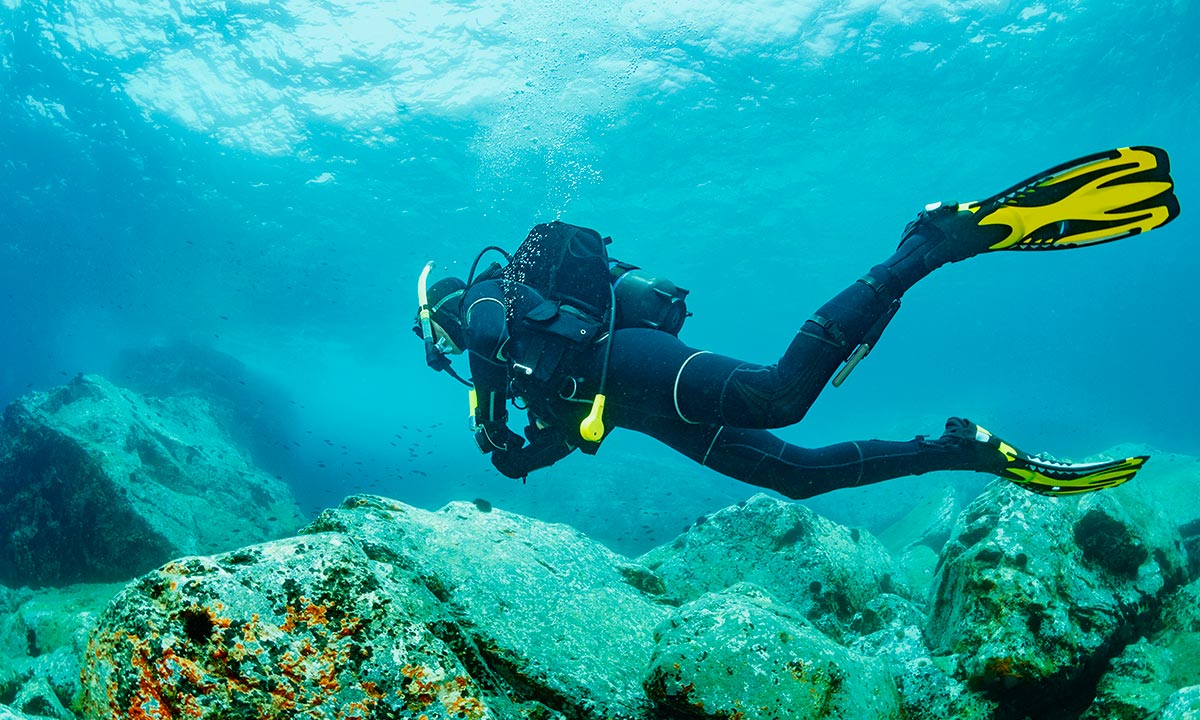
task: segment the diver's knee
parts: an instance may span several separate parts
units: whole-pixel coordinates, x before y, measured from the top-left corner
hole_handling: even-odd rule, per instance
[[[727,424],[745,428],[770,429],[792,425],[803,419],[815,398],[811,397],[802,378],[785,378],[774,366],[751,373],[742,373],[740,377],[734,376],[727,384],[722,399],[722,413]]]

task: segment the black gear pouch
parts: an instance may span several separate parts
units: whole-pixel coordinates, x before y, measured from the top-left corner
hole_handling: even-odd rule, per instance
[[[520,321],[522,326],[519,359],[514,359],[514,368],[535,382],[549,384],[567,372],[566,362],[596,340],[600,336],[603,323],[572,306],[551,301],[545,301],[532,308]]]

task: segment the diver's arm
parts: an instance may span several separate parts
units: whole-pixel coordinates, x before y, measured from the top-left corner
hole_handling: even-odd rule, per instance
[[[507,407],[509,379],[509,366],[503,352],[508,340],[505,305],[499,283],[494,281],[486,281],[473,286],[463,300],[466,307],[464,322],[468,357],[476,396],[475,423],[478,427],[475,439],[482,452],[507,451],[519,448],[525,440],[507,427],[508,412]]]

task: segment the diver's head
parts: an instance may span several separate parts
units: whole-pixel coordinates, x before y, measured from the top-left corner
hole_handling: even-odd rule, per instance
[[[446,277],[429,286],[427,293],[427,300],[430,311],[430,319],[437,347],[444,354],[459,354],[465,347],[465,335],[462,318],[462,299],[467,285],[463,280],[455,277]],[[421,334],[418,326],[417,333]]]

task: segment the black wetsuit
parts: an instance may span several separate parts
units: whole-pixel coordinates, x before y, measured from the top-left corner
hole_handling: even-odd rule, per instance
[[[812,449],[787,443],[766,430],[799,422],[844,360],[905,290],[931,270],[917,254],[900,251],[825,304],[801,328],[776,365],[762,366],[690,347],[673,335],[652,329],[619,329],[614,333],[606,391],[605,424],[646,433],[699,463],[735,479],[775,490],[791,498],[804,498],[833,490],[938,470],[981,469],[978,449],[964,443],[921,437],[906,441],[861,440]],[[506,476],[518,478],[555,462],[576,448],[595,453],[596,446],[581,440],[578,424],[588,413],[601,376],[605,341],[594,342],[573,359],[555,388],[523,386],[522,371],[513,369],[504,295],[499,281],[491,280],[471,286],[464,299],[467,352],[478,396],[481,448],[492,453],[493,464]],[[506,426],[509,395],[522,397],[531,415],[527,444]]]

